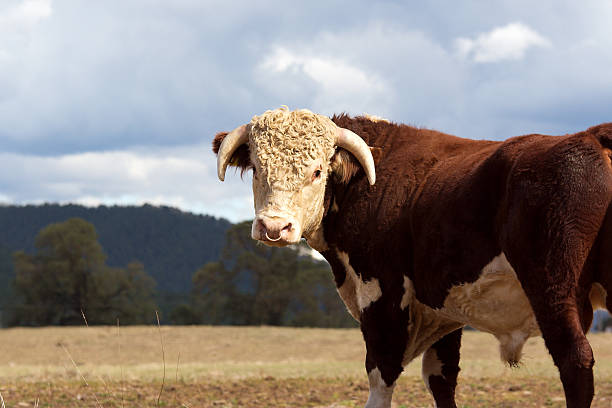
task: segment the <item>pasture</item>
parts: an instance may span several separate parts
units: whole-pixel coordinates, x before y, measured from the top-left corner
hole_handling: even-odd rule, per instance
[[[0,392],[7,407],[249,407],[359,407],[366,401],[368,386],[363,364],[365,350],[360,332],[355,329],[307,329],[264,327],[96,327],[28,329],[22,328],[0,330]],[[541,339],[530,339],[526,344],[521,369],[506,368],[499,359],[497,341],[488,334],[466,331],[463,338],[461,370],[457,392],[459,407],[564,407],[561,386],[555,369]],[[593,407],[612,407],[612,334],[590,334],[589,338],[594,349],[596,361],[595,371],[596,391]],[[394,407],[432,407],[432,401],[420,378],[420,360],[415,360],[400,378],[394,396]]]

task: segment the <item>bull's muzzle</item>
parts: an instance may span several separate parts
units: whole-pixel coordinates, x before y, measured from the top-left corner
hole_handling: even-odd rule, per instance
[[[271,246],[284,246],[297,243],[300,240],[301,236],[298,223],[291,218],[274,216],[272,217],[259,215],[253,222],[252,238]]]

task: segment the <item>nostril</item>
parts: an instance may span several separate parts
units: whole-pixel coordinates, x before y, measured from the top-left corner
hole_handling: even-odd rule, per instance
[[[292,227],[292,223],[288,223],[283,229],[283,231],[291,231]]]
[[[264,223],[261,219],[259,219],[257,225],[258,230],[263,234],[265,234],[267,231],[267,229]]]

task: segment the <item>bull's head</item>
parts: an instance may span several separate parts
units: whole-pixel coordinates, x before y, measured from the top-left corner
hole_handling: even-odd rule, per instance
[[[346,176],[347,162],[354,160],[345,151],[351,152],[364,169],[370,184],[375,183],[375,172],[374,161],[369,148],[362,138],[349,130],[337,127],[329,118],[306,110],[291,111],[281,108],[254,117],[249,124],[242,125],[229,133],[219,133],[215,139],[213,150],[218,153],[217,162],[218,177],[223,182],[227,165],[253,170],[253,186],[255,213],[252,230],[252,238],[269,245],[280,246],[297,243],[303,237],[309,239],[319,231],[324,212],[325,185],[334,173],[341,178]]]

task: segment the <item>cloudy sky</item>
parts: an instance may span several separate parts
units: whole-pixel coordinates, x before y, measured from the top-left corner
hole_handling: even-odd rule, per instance
[[[612,120],[612,11],[611,1],[440,1],[418,2],[390,1],[317,1],[287,3],[283,1],[127,0],[88,1],[78,0],[0,0],[0,203],[76,202],[89,205],[154,203],[237,220],[252,218],[249,176],[242,180],[230,170],[225,183],[218,182],[210,144],[215,132],[232,129],[264,111],[284,105],[329,115],[339,112],[374,114],[398,121],[477,139],[500,139],[526,133],[565,134]]]

